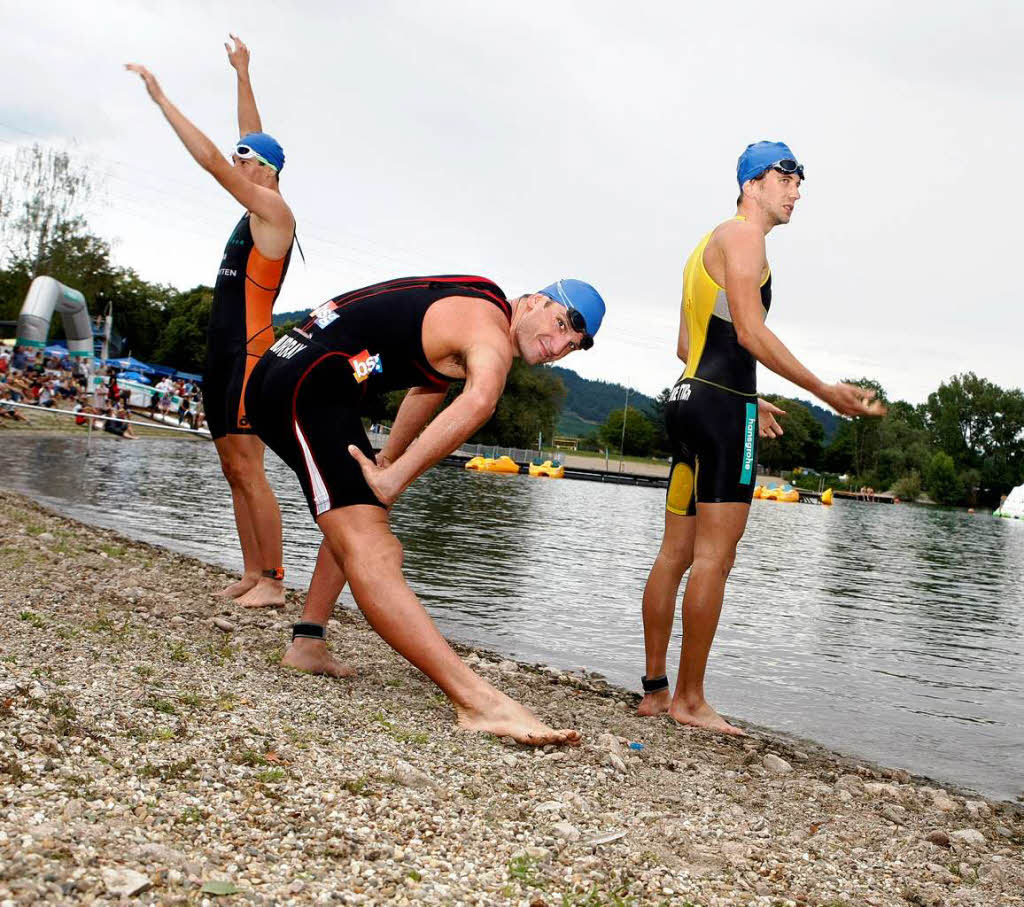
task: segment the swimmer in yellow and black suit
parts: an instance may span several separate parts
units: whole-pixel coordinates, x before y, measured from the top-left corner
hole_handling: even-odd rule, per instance
[[[805,171],[785,143],[759,142],[748,146],[738,161],[737,176],[740,189],[736,215],[705,235],[686,263],[677,353],[687,367],[671,392],[665,415],[673,453],[662,545],[646,585],[643,601],[646,660],[640,715],[667,713],[680,723],[732,734],[744,733],[724,719],[704,699],[704,673],[722,607],[725,584],[747,521],[756,471],[758,437],[783,433],[775,417],[783,411],[756,397],[756,365],[757,361],[823,400],[844,415],[881,415],[885,409],[873,401],[874,391],[842,383],[827,385],[808,371],[764,323],[771,304],[771,273],[766,257],[765,236],[776,226],[790,222]],[[671,697],[665,669],[678,589],[687,568],[690,572],[683,599],[683,645],[676,688]]]

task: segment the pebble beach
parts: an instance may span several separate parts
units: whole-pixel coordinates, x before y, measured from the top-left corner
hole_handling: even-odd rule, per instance
[[[469,664],[554,726],[580,729],[582,746],[536,750],[455,729],[452,711],[436,688],[380,641],[356,610],[338,608],[328,630],[331,647],[359,673],[345,680],[308,676],[278,665],[302,597],[291,591],[286,611],[250,612],[212,596],[230,580],[223,569],[60,516],[13,492],[0,490],[0,906],[43,903],[282,904],[762,905],[1024,905],[1024,804],[995,801],[754,728],[739,740],[680,728],[666,718],[638,719],[635,693],[611,687],[600,676],[514,662],[492,652],[457,647]]]

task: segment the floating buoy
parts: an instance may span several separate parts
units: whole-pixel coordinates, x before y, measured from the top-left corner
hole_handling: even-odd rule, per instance
[[[830,488],[825,490],[821,496],[821,503],[824,505],[832,505],[833,501],[833,492],[832,488]]]

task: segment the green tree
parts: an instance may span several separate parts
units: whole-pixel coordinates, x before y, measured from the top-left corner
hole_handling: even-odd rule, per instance
[[[654,429],[654,436],[651,443],[652,452],[656,455],[667,455],[670,451],[670,443],[667,432],[666,419],[666,409],[671,392],[671,388],[666,387],[658,395],[650,407],[650,420]]]
[[[506,381],[505,390],[492,417],[472,439],[479,443],[531,448],[535,446],[539,435],[549,440],[553,437],[565,396],[565,389],[561,380],[549,368],[528,365],[516,358]]]
[[[1024,394],[1019,389],[1005,390],[971,372],[951,377],[930,395],[926,405],[926,424],[934,445],[952,457],[955,465],[969,489],[977,489],[981,500],[991,503],[1021,480],[1024,469]]]
[[[619,450],[621,442],[623,449],[623,453],[628,455],[643,456],[650,454],[655,435],[655,429],[651,421],[644,413],[632,407],[612,411],[599,432],[601,439],[610,449]],[[625,436],[623,442],[623,426],[625,418]]]
[[[164,309],[165,322],[152,358],[160,364],[170,365],[183,371],[201,372],[204,367],[208,325],[213,296],[212,288],[200,285],[171,299]]]
[[[957,504],[962,500],[964,489],[956,470],[953,458],[947,453],[940,451],[934,454],[931,458],[925,478],[925,487],[932,499],[941,504]]]
[[[824,428],[807,407],[796,401],[776,395],[768,395],[764,398],[786,411],[786,416],[778,417],[784,433],[781,437],[760,439],[757,459],[771,471],[790,469],[799,466],[817,468],[821,463],[822,444],[824,440]]]
[[[564,400],[565,390],[560,379],[548,368],[527,365],[516,358],[507,379],[504,392],[491,419],[469,440],[473,443],[532,448],[536,445],[539,433],[547,441],[553,438],[561,407]],[[388,394],[378,401],[371,402],[367,415],[372,419],[394,420],[406,391],[400,390]],[[447,407],[462,390],[463,384],[457,383],[450,386],[441,409]]]

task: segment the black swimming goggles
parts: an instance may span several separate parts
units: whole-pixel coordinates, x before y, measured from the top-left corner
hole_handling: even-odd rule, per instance
[[[802,181],[805,177],[803,165],[792,159],[783,159],[772,164],[768,169],[772,169],[784,174],[791,175],[796,174]]]
[[[594,343],[593,337],[586,332],[586,323],[585,318],[580,311],[563,302],[566,308],[570,324],[574,332],[581,333],[580,349],[585,350],[591,349]]]

